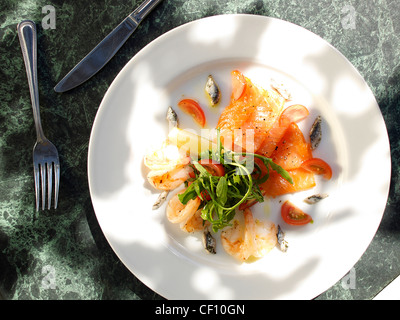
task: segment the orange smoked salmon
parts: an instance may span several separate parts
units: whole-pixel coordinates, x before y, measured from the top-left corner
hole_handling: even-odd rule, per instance
[[[302,133],[296,123],[291,123],[286,130],[278,144],[276,145],[275,150],[272,154],[271,157],[274,162],[282,167],[286,170],[291,170],[299,168],[303,162],[312,158],[311,146],[305,139]]]
[[[274,197],[286,194],[291,193],[307,190],[313,188],[316,184],[314,174],[301,168],[296,169],[288,171],[291,176],[293,180],[293,184],[291,184],[274,171],[271,171],[268,180],[260,186],[260,189],[264,191],[265,195],[270,197]]]
[[[295,122],[279,121],[286,100],[274,90],[268,91],[258,87],[238,71],[234,70],[231,75],[233,88],[230,103],[222,112],[217,125],[220,131],[225,147],[241,146],[244,151],[253,152],[270,158],[290,173],[294,182],[292,185],[274,171],[270,171],[270,178],[260,186],[267,196],[275,197],[279,195],[310,189],[315,186],[314,174],[299,167],[303,162],[312,158],[312,152],[311,145],[306,140]]]
[[[253,84],[250,79],[246,78],[239,71],[233,70],[232,75],[233,92],[230,103],[223,111],[219,119],[217,126],[220,130],[225,146],[232,148],[234,144],[241,147],[245,150],[248,149],[250,142],[252,150],[246,151],[256,152],[261,146],[269,131],[278,119],[283,107],[285,101],[276,91],[267,91]],[[246,137],[248,140],[246,149]]]

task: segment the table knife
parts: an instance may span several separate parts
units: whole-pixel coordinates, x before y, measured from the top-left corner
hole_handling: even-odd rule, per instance
[[[109,34],[89,53],[55,86],[54,90],[57,92],[64,92],[74,88],[86,81],[99,71],[116,53],[133,33],[140,23],[158,3],[159,3],[163,0],[145,0],[142,4],[129,15]]]

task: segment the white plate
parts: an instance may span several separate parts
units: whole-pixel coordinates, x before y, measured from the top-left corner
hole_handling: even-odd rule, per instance
[[[386,205],[391,171],[390,150],[386,128],[378,106],[370,89],[356,70],[338,51],[316,35],[291,23],[267,17],[247,15],[223,15],[198,20],[179,27],[163,35],[142,49],[123,69],[111,85],[100,106],[91,134],[88,158],[88,176],[93,206],[101,228],[114,251],[131,272],[150,288],[168,299],[311,299],[329,288],[344,276],[363,254],[376,232]],[[271,78],[284,82],[292,92],[295,101],[308,106],[311,116],[300,125],[307,131],[317,113],[324,118],[323,141],[314,154],[328,161],[334,170],[334,176],[330,182],[318,181],[314,190],[284,197],[290,199],[313,216],[315,223],[301,227],[289,227],[284,225],[278,213],[279,199],[260,204],[253,211],[262,219],[268,218],[283,226],[290,246],[287,254],[275,249],[264,258],[250,263],[239,264],[219,247],[217,255],[206,255],[198,237],[185,235],[165,219],[165,206],[153,212],[151,208],[158,195],[146,182],[146,170],[143,165],[143,156],[150,146],[157,144],[166,137],[168,130],[165,114],[168,106],[175,106],[182,96],[198,98],[205,107],[209,128],[215,126],[219,113],[227,103],[230,93],[230,70],[239,69],[256,83],[267,88]],[[204,92],[206,78],[211,72],[222,89],[223,100],[216,112],[206,106],[207,101]],[[301,201],[306,196],[320,191],[329,193],[329,197],[315,206],[308,206]],[[195,129],[196,125],[186,115],[179,113],[181,127]]]

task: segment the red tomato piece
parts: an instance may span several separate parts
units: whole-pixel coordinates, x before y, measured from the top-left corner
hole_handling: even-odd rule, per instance
[[[211,197],[207,191],[208,190],[203,190],[201,193],[201,195],[202,199],[206,201],[210,201],[211,199]]]
[[[206,118],[203,110],[200,106],[198,102],[192,99],[184,99],[180,101],[179,100],[178,105],[182,111],[191,115],[198,124],[202,127],[204,127],[206,122]]]
[[[210,159],[203,159],[198,162],[212,175],[215,176],[223,176],[225,175],[225,171],[224,166]],[[211,200],[211,197],[206,190],[205,190],[201,192],[201,195],[204,200],[209,201]]]
[[[283,204],[281,208],[281,214],[282,218],[287,224],[294,225],[298,226],[307,224],[313,221],[311,216],[304,212],[300,209],[287,200]]]
[[[203,159],[198,162],[212,175],[215,176],[220,176],[220,177],[225,175],[225,170],[223,166],[219,163],[216,162],[211,159]]]
[[[309,113],[308,109],[304,106],[299,104],[295,104],[295,105],[290,106],[283,111],[280,117],[279,122],[280,122],[280,126],[285,126],[292,122],[299,122],[304,119],[309,115]]]
[[[327,180],[331,179],[332,175],[332,170],[330,166],[330,165],[323,160],[319,158],[311,158],[311,159],[304,161],[301,165],[301,167],[315,174],[324,176],[322,177]]]
[[[241,98],[244,93],[246,89],[247,83],[245,78],[243,74],[237,70],[233,70],[231,74],[232,78],[232,88],[233,86],[232,93],[232,99],[235,101]]]

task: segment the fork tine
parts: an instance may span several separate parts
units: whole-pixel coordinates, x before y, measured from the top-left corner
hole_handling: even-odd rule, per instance
[[[55,197],[54,207],[56,210],[58,203],[59,188],[60,176],[60,167],[59,163],[56,163],[54,164],[55,168],[55,189],[54,193],[55,193],[54,197]]]
[[[39,191],[40,190],[39,183],[39,169],[38,164],[34,164],[34,175],[35,191],[36,209],[36,211],[39,211]]]
[[[42,203],[42,210],[46,209],[45,208],[45,202],[46,202],[45,198],[46,190],[46,170],[45,168],[46,164],[44,163],[45,164],[40,164],[41,179],[41,183]]]
[[[50,209],[51,205],[52,187],[52,180],[53,172],[52,174],[53,168],[53,163],[47,163],[47,170],[48,188],[48,197],[47,195],[48,203],[47,208]]]

